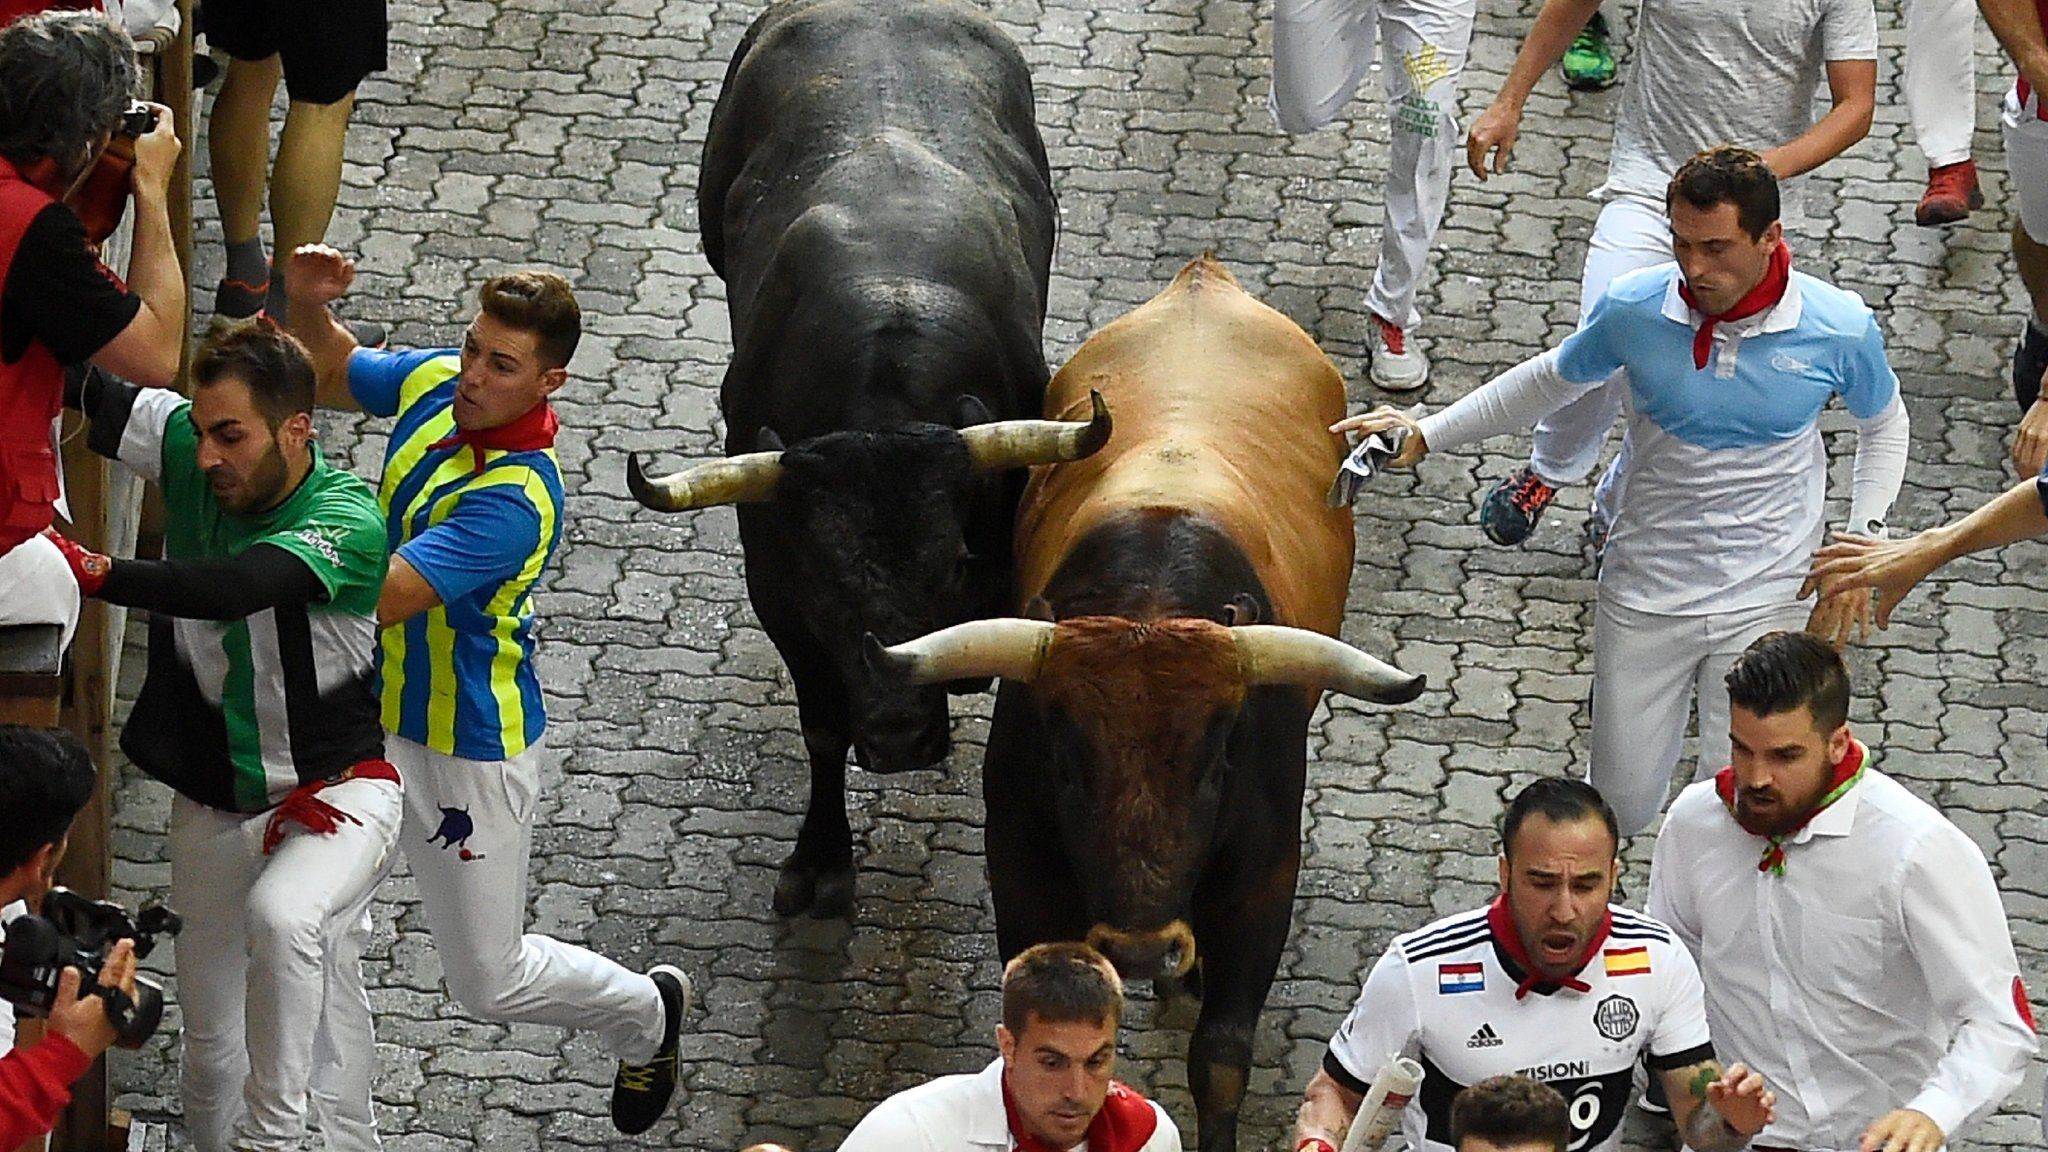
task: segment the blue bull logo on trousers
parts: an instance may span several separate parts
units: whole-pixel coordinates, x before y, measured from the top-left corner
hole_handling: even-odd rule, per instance
[[[482,858],[480,854],[472,853],[466,846],[467,841],[475,832],[474,822],[466,809],[441,807],[442,819],[436,831],[428,837],[427,842],[431,844],[440,841],[443,848],[455,848],[463,862]]]

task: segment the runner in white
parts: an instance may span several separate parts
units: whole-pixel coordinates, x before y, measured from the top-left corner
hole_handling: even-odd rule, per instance
[[[1979,0],[1986,21],[2014,63],[2019,75],[2003,106],[2002,131],[2014,209],[2011,245],[2019,275],[2028,293],[2031,308],[2013,362],[2013,392],[2022,414],[2012,451],[2013,467],[2022,478],[2039,474],[2048,463],[2048,404],[2042,397],[2043,372],[2048,369],[2048,123],[2042,116],[2040,93],[2048,82],[2048,0]]]
[[[1182,1152],[1178,1130],[1163,1108],[1115,1080],[1116,1042],[1123,1001],[1122,984],[1110,962],[1088,945],[1072,941],[1039,944],[1017,955],[1004,967],[1001,1024],[995,1029],[1000,1056],[978,1073],[947,1076],[900,1092],[875,1107],[848,1135],[838,1152],[959,1152],[985,1148],[997,1152]]]
[[[1968,835],[1876,767],[1847,724],[1851,688],[1839,654],[1811,637],[1785,632],[1762,639],[1742,655],[1727,676],[1732,705],[1734,763],[1712,780],[1692,784],[1675,802],[1656,844],[1648,906],[1695,955],[1705,976],[1707,1014],[1722,1050],[1757,1067],[1781,1094],[1777,1118],[1756,1140],[1761,1147],[1932,1152],[1993,1111],[2020,1082],[2037,1048],[2032,1015],[1997,887],[1982,853]]]
[[[1327,125],[1351,99],[1373,64],[1377,46],[1391,119],[1391,147],[1386,176],[1379,262],[1367,298],[1371,379],[1383,389],[1408,392],[1427,383],[1429,361],[1410,340],[1421,319],[1415,300],[1428,255],[1445,210],[1458,133],[1455,116],[1456,84],[1466,61],[1477,0],[1277,0],[1273,38],[1273,79],[1268,101],[1278,125],[1289,134],[1307,133]]]
[[[1695,1150],[1739,1150],[1770,1118],[1773,1099],[1762,1078],[1737,1064],[1723,1073],[1710,1042],[1698,970],[1667,928],[1649,917],[1608,903],[1618,868],[1615,816],[1596,792],[1581,782],[1552,777],[1536,780],[1515,797],[1502,820],[1501,893],[1489,907],[1445,918],[1396,939],[1369,974],[1356,1004],[1331,1041],[1321,1069],[1308,1085],[1294,1136],[1296,1152],[1337,1152],[1376,1071],[1394,1054],[1416,1059],[1426,1071],[1422,1087],[1401,1118],[1409,1152],[1452,1152],[1452,1101],[1467,1087],[1510,1072],[1549,1084],[1569,1101],[1573,1152],[1612,1152],[1618,1145],[1634,1064],[1644,1057],[1667,1086],[1680,1134]]]
[[[1667,0],[1643,0],[1627,86],[1615,125],[1607,179],[1594,194],[1605,201],[1591,239],[1582,277],[1581,323],[1617,276],[1671,260],[1671,238],[1662,212],[1666,188],[1681,163],[1702,149],[1728,142],[1758,151],[1781,181],[1804,174],[1840,154],[1867,134],[1875,108],[1877,34],[1872,0],[1730,0],[1709,4]],[[1482,509],[1482,524],[1495,543],[1517,545],[1529,535],[1558,488],[1584,480],[1596,463],[1628,389],[1612,379],[1539,423],[1529,463],[1494,486]],[[1524,103],[1543,74],[1561,58],[1573,37],[1599,7],[1599,0],[1550,0],[1541,11],[1496,99],[1471,127],[1467,162],[1480,180],[1503,171],[1517,139]],[[1603,476],[1587,531],[1597,559],[1620,507],[1622,464]],[[1832,107],[1819,121],[1812,118],[1814,95],[1824,78]]]
[[[1420,424],[1388,407],[1338,423],[1334,430],[1373,433],[1406,426],[1412,433],[1392,466],[1409,466],[1430,450],[1452,448],[1521,429],[1598,388],[1624,368],[1632,397],[1630,491],[1600,575],[1594,638],[1591,781],[1616,808],[1626,835],[1648,828],[1667,796],[1695,695],[1699,704],[1699,768],[1709,774],[1727,762],[1725,669],[1752,640],[1769,631],[1807,626],[1840,644],[1867,625],[1870,597],[1859,591],[1826,597],[1807,615],[1798,595],[1822,533],[1827,463],[1817,415],[1838,394],[1858,423],[1849,527],[1862,534],[1879,535],[1906,468],[1908,421],[1875,317],[1857,296],[1792,269],[1777,218],[1776,181],[1757,153],[1720,147],[1687,161],[1672,182],[1669,215],[1679,261],[1621,277],[1561,347],[1526,361]]]

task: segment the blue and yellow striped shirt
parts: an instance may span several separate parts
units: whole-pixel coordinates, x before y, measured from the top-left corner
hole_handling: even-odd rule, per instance
[[[442,604],[380,633],[379,680],[383,726],[390,732],[443,753],[486,762],[514,757],[540,738],[547,721],[533,660],[534,589],[561,537],[564,493],[558,460],[552,447],[527,451],[482,450],[480,459],[466,446],[434,447],[456,431],[451,408],[461,362],[458,349],[385,352],[362,349],[350,358],[348,384],[366,412],[397,418],[387,449],[379,493],[391,546],[434,588]]]

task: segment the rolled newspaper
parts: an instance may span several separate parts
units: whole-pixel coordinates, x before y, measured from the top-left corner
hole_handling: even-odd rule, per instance
[[[1344,1141],[1342,1152],[1376,1152],[1392,1132],[1421,1083],[1425,1073],[1419,1063],[1407,1057],[1395,1056],[1389,1058],[1374,1078]]]

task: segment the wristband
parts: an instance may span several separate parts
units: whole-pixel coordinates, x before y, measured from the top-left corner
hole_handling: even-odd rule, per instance
[[[107,556],[90,550],[50,528],[46,528],[42,533],[62,554],[76,582],[82,596],[90,598],[98,593],[111,571],[112,560]]]
[[[1319,1136],[1310,1136],[1302,1139],[1295,1147],[1295,1152],[1338,1152],[1338,1149],[1329,1141]]]

